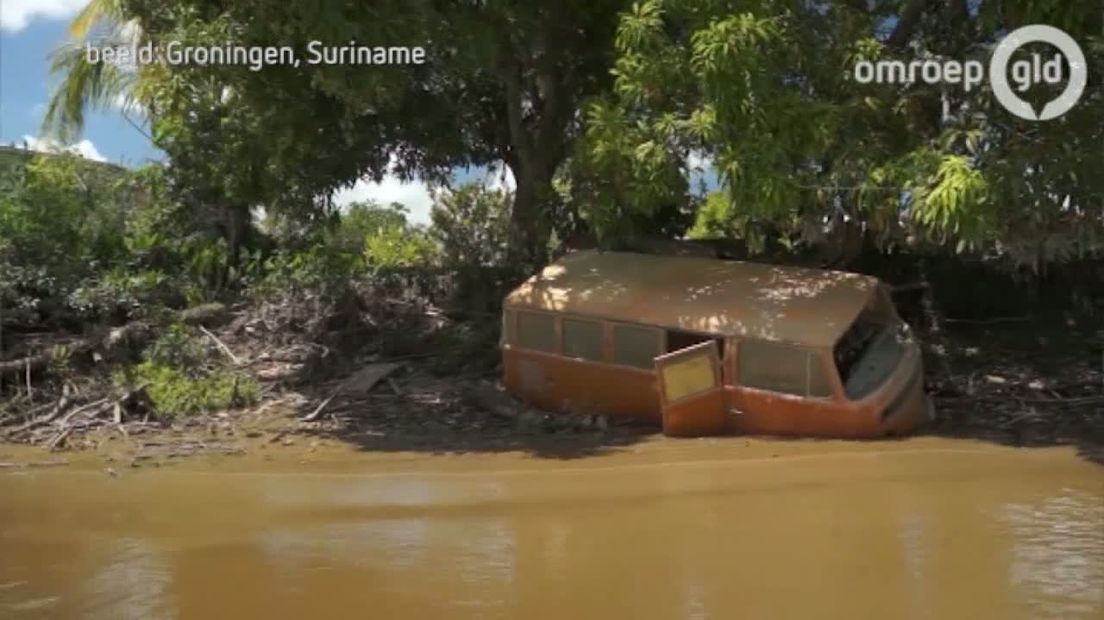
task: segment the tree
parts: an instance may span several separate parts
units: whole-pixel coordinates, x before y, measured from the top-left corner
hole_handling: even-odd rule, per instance
[[[145,39],[140,29],[126,21],[126,13],[120,0],[89,0],[88,4],[77,15],[70,24],[69,31],[71,38],[51,54],[50,73],[62,75],[62,79],[51,94],[44,117],[44,125],[47,131],[68,142],[83,131],[85,110],[90,109],[104,110],[122,107],[124,115],[132,103],[140,72],[135,68],[129,69],[112,63],[90,62],[83,43],[94,38],[98,45],[116,47],[143,43]]]
[[[746,236],[768,224],[790,239],[818,239],[829,220],[832,235],[853,239],[858,228],[884,245],[914,239],[952,249],[1001,254],[1032,265],[1100,249],[1104,181],[1091,171],[1098,165],[1104,115],[1100,77],[1092,78],[1080,104],[1066,116],[1041,126],[1011,117],[984,88],[970,92],[921,82],[909,85],[861,84],[847,78],[859,60],[973,59],[985,62],[1001,31],[1036,21],[1059,25],[1082,43],[1090,62],[1089,76],[1100,76],[1103,63],[1100,5],[1065,3],[1005,3],[853,2],[651,0],[635,4],[622,18],[617,31],[614,93],[587,108],[587,129],[575,158],[586,163],[595,194],[593,220],[610,221],[609,213],[629,212],[646,219],[670,201],[687,202],[686,170],[688,158],[708,160],[720,175],[720,193],[702,205],[692,234]]]
[[[311,40],[334,46],[356,41],[382,46],[425,46],[426,64],[396,66],[311,65],[267,67],[261,72],[242,67],[173,68],[174,75],[186,73],[214,76],[233,99],[233,116],[253,114],[245,129],[256,133],[264,148],[251,147],[264,181],[295,192],[324,194],[363,175],[378,178],[389,172],[443,183],[455,168],[505,162],[515,174],[517,188],[511,213],[511,246],[516,256],[537,262],[544,256],[551,227],[549,213],[554,206],[553,177],[565,159],[580,128],[579,106],[583,100],[609,86],[610,42],[622,2],[618,0],[523,2],[519,0],[380,2],[368,4],[271,0],[229,4],[190,0],[168,8],[148,0],[127,2],[128,12],[155,40],[197,40],[196,33],[218,33],[220,44],[289,45],[300,51],[304,61]],[[180,131],[193,131],[196,120],[176,114],[190,124]],[[204,157],[220,166],[228,159]]]
[[[510,232],[510,205],[514,198],[509,192],[491,189],[479,184],[468,184],[437,196],[431,211],[431,235],[441,246],[443,260],[447,266],[464,268],[499,267],[506,265],[509,259],[505,252]]]

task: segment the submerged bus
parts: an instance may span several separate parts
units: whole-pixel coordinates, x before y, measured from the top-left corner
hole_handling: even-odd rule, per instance
[[[655,421],[668,436],[694,436],[731,433],[839,437],[872,437],[909,432],[932,416],[931,401],[924,393],[921,353],[908,328],[895,311],[886,287],[873,277],[843,272],[702,258],[591,251],[572,253],[553,263],[512,291],[504,300],[502,346],[505,389],[520,399],[547,410],[634,417]]]

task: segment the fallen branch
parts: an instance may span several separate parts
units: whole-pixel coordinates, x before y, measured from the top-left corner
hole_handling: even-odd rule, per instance
[[[48,365],[56,356],[55,349],[25,357],[0,362],[0,375],[22,371],[28,372],[40,370]],[[64,346],[64,351],[69,354],[80,354],[90,351],[95,345],[89,340],[80,340]]]
[[[69,422],[69,421],[79,414],[89,410],[103,405],[109,401],[106,397],[92,402],[74,409],[68,413],[59,421],[59,425],[66,426]]]
[[[109,350],[117,346],[121,342],[142,340],[152,327],[145,321],[139,320],[110,329],[106,335],[100,338],[79,339],[60,346],[66,355],[83,355],[97,348]],[[30,373],[42,369],[58,356],[57,347],[46,351],[20,358],[0,361],[0,375],[18,372]],[[184,323],[202,326],[216,324],[225,318],[227,314],[226,308],[222,304],[214,303],[195,307],[177,313],[176,318]]]
[[[58,449],[61,444],[65,441],[75,428],[74,424],[65,427],[54,436],[47,444],[47,449],[50,451],[54,451]]]
[[[59,460],[39,461],[33,461],[25,463],[5,462],[0,462],[0,469],[23,469],[35,467],[46,467],[63,466],[69,464],[68,460],[58,459]]]
[[[9,438],[42,425],[50,423],[59,417],[69,405],[68,393],[63,393],[59,398],[51,412],[40,417],[32,419],[21,425],[5,430],[2,437]]]
[[[1032,317],[1028,315],[1022,316],[996,317],[985,319],[948,318],[944,318],[943,322],[948,323],[971,324],[981,325],[1014,322],[1022,322],[1031,321]]]
[[[199,328],[206,336],[210,338],[223,353],[229,357],[234,364],[240,366],[242,363],[240,359],[233,352],[230,348],[213,333],[200,324]]]
[[[301,422],[308,422],[317,420],[322,414],[333,399],[344,391],[349,390],[362,393],[367,393],[378,383],[403,366],[403,363],[375,363],[367,366],[343,381],[308,415],[300,419]]]

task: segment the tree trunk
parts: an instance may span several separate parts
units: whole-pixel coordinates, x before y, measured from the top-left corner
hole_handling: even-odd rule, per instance
[[[511,213],[510,240],[510,253],[513,258],[529,266],[538,266],[543,264],[547,258],[551,224],[548,217],[548,207],[552,192],[552,174],[546,165],[535,162],[516,161],[511,167],[515,177],[516,187]]]
[[[535,267],[547,261],[549,239],[552,228],[550,218],[553,195],[552,178],[559,163],[563,160],[570,142],[566,132],[574,110],[574,103],[567,83],[569,78],[548,55],[541,61],[533,61],[526,50],[516,48],[507,36],[502,42],[503,61],[500,69],[504,87],[508,139],[502,144],[503,158],[514,174],[517,187],[511,214],[511,228],[509,254],[518,266]]]
[[[238,204],[233,204],[224,207],[224,215],[226,238],[228,246],[228,267],[237,267],[240,261],[241,249],[245,239],[250,222],[249,207]]]

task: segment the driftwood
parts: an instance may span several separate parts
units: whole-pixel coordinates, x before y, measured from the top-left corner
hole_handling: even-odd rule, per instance
[[[33,461],[24,463],[8,462],[0,462],[0,469],[22,469],[40,467],[47,467],[64,466],[69,464],[68,460],[59,459],[54,460],[42,461]]]
[[[3,434],[4,437],[10,437],[49,423],[58,418],[65,411],[69,404],[69,396],[66,390],[59,398],[50,412],[40,417],[31,419],[23,424],[7,429]]]
[[[310,422],[318,419],[333,399],[343,392],[360,393],[367,393],[378,383],[405,365],[399,362],[372,363],[344,380],[308,415],[299,420],[303,422]]]
[[[74,426],[71,425],[66,426],[53,437],[49,441],[47,444],[47,449],[51,451],[57,450],[74,430]]]
[[[211,339],[220,350],[236,365],[240,366],[242,362],[241,361],[226,344],[204,326],[200,325],[199,328],[207,337]]]
[[[108,399],[102,398],[74,409],[65,415],[59,422],[60,425],[65,426],[77,415],[88,411],[97,407],[101,407],[108,402]]]
[[[97,349],[110,350],[117,348],[121,343],[140,343],[146,341],[153,327],[146,321],[140,320],[109,329],[105,336],[80,339],[60,344],[48,350],[25,357],[0,361],[0,375],[18,372],[30,373],[44,368],[61,353],[67,355],[83,355]],[[205,326],[217,324],[226,320],[228,312],[224,305],[215,303],[198,306],[176,313],[176,319],[186,324],[199,326],[206,332]]]
[[[1028,315],[1018,316],[995,317],[983,319],[954,318],[948,317],[943,319],[943,322],[950,323],[984,325],[1014,322],[1027,322],[1032,320],[1032,317]]]
[[[4,361],[0,361],[0,375],[23,371],[36,371],[47,366],[56,356],[56,349],[21,358]],[[85,354],[94,348],[95,343],[88,340],[80,340],[63,346],[63,350],[69,354]]]

